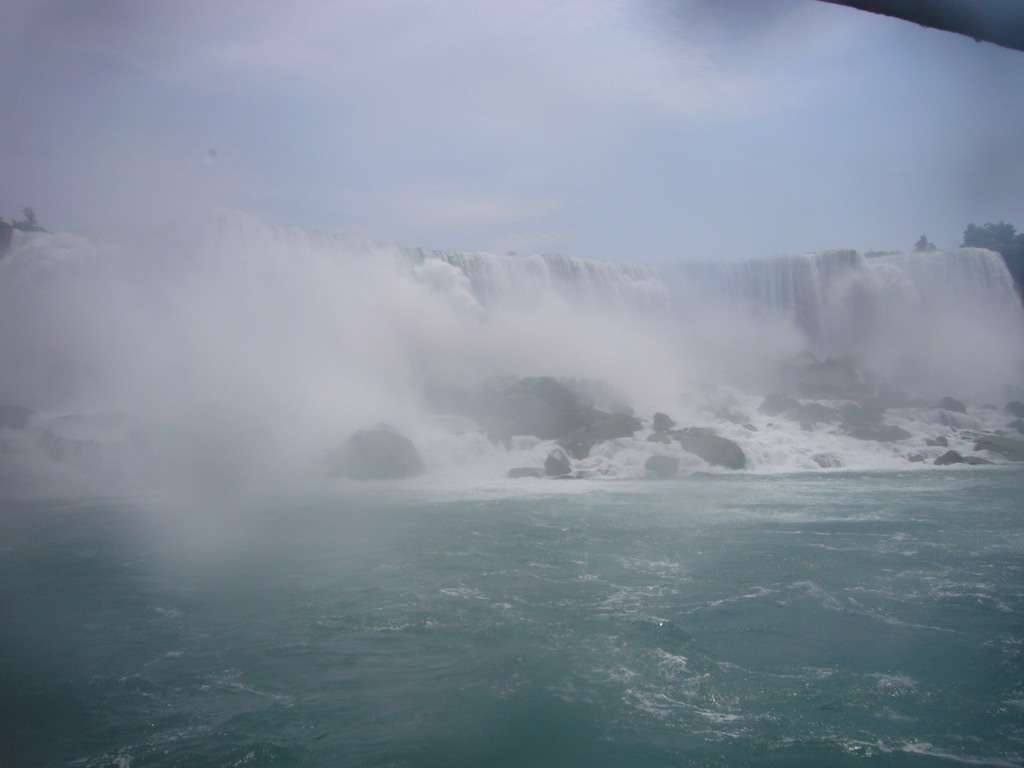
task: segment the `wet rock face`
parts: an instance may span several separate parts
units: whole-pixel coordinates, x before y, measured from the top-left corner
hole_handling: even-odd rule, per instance
[[[1020,461],[1024,462],[1024,440],[993,435],[986,435],[979,438],[975,445],[975,450],[986,450],[1000,455],[1011,461]]]
[[[942,398],[939,402],[936,407],[945,410],[963,414],[966,414],[966,407],[964,403],[954,398],[946,396]]]
[[[360,480],[381,479],[399,479],[419,475],[424,469],[422,459],[414,444],[406,437],[393,428],[386,425],[379,425],[374,428],[354,433],[331,459],[331,470],[334,475]]]
[[[676,475],[679,470],[679,463],[677,458],[663,455],[651,455],[644,464],[646,470],[651,473],[658,476],[665,477]]]
[[[746,457],[739,445],[733,441],[697,428],[688,428],[676,431],[673,435],[674,439],[678,441],[683,449],[700,457],[709,464],[735,470],[746,469]]]
[[[506,442],[514,435],[525,435],[547,440],[557,439],[576,429],[587,425],[606,414],[585,403],[572,391],[551,377],[535,377],[521,378],[510,377],[488,381],[472,400],[472,415],[479,420],[492,440]]]
[[[652,427],[655,433],[659,433],[666,432],[674,428],[676,424],[674,420],[665,413],[658,412],[653,414],[652,421]]]
[[[516,467],[508,471],[507,477],[515,479],[527,477],[536,478],[544,477],[544,469],[537,467]]]
[[[955,464],[966,463],[966,459],[959,453],[953,450],[949,450],[936,459],[935,459],[934,464],[939,466]]]
[[[544,464],[544,474],[551,477],[559,477],[571,474],[573,470],[569,457],[563,449],[559,447],[549,452]]]
[[[568,451],[575,459],[582,459],[588,456],[591,448],[597,443],[618,438],[630,437],[636,432],[643,428],[643,423],[635,417],[623,414],[597,420],[590,424],[574,430],[560,439],[559,444]]]

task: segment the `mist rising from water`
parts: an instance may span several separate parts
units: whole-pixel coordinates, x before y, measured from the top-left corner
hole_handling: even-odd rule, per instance
[[[157,455],[144,471],[163,473],[170,485],[183,476],[207,490],[258,485],[270,476],[316,474],[322,454],[357,429],[382,421],[414,434],[425,429],[425,390],[438,386],[470,391],[490,377],[543,375],[604,381],[641,414],[690,406],[729,388],[762,394],[780,385],[780,363],[806,351],[823,356],[852,356],[860,365],[924,395],[999,400],[1021,372],[1021,307],[997,255],[976,250],[867,259],[848,252],[703,266],[690,264],[662,268],[580,261],[558,257],[441,253],[374,244],[358,238],[271,228],[240,214],[224,213],[158,236],[97,243],[66,235],[23,236],[0,266],[0,401],[49,412],[123,413],[141,428],[124,461]]]

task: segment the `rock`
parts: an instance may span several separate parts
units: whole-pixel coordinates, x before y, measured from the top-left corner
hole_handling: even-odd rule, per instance
[[[331,459],[332,474],[358,480],[377,479],[396,479],[419,475],[423,470],[423,462],[413,443],[406,437],[390,426],[382,424],[372,429],[356,431]]]
[[[968,456],[964,458],[965,462],[969,465],[990,465],[995,463],[991,461],[977,456]]]
[[[1024,403],[1017,401],[1011,401],[1005,406],[1004,410],[1019,418],[1024,418]]]
[[[914,463],[921,463],[925,461],[925,456],[919,453],[914,453],[907,457],[909,462]]]
[[[911,433],[897,426],[881,424],[866,424],[847,428],[847,434],[861,440],[867,440],[879,442],[894,442],[907,439],[911,437]]]
[[[559,477],[572,474],[572,466],[569,457],[564,449],[560,447],[556,447],[550,451],[545,461],[544,470],[545,475],[552,477]]]
[[[941,466],[960,463],[966,463],[965,459],[962,455],[955,451],[949,450],[935,460],[933,464]]]
[[[624,415],[611,416],[574,430],[559,440],[559,445],[568,450],[575,459],[582,459],[588,456],[591,449],[596,443],[619,438],[630,437],[637,431],[643,428],[642,422],[634,416]]]
[[[831,453],[819,453],[811,456],[811,459],[822,468],[839,468],[843,466],[843,464],[839,457]]]
[[[490,439],[505,442],[515,435],[527,435],[546,440],[558,439],[574,429],[580,428],[609,415],[581,401],[577,395],[551,377],[531,377],[521,379],[511,377],[488,380],[475,399],[470,411],[482,422]]]
[[[544,469],[536,467],[516,467],[508,471],[507,476],[509,478],[519,478],[530,477],[539,478],[544,477]]]
[[[658,412],[653,415],[652,422],[652,427],[655,432],[667,432],[676,426],[676,423],[666,414]]]
[[[1018,433],[1024,433],[1024,419],[1019,418],[1014,420],[1007,424],[1007,427],[1015,429]]]
[[[709,464],[736,470],[743,470],[746,465],[746,458],[741,448],[733,441],[697,428],[688,428],[674,432],[673,436],[680,444],[683,449],[698,456]]]
[[[679,463],[677,458],[663,455],[651,455],[645,463],[645,469],[653,474],[664,477],[676,475],[679,469]]]
[[[666,432],[655,432],[647,437],[648,442],[657,442],[667,444],[671,444],[671,439],[670,435]]]
[[[936,438],[928,438],[925,442],[927,446],[934,447],[949,447],[948,439],[944,436],[940,436]]]
[[[936,407],[945,410],[965,414],[967,413],[966,406],[960,401],[954,398],[946,396],[942,398],[939,402]]]
[[[0,429],[22,429],[27,425],[31,412],[29,409],[15,406],[5,405],[0,405]]]
[[[758,412],[764,415],[771,417],[780,415],[787,411],[794,409],[799,408],[800,404],[796,399],[782,394],[774,393],[766,395],[763,402],[758,408]]]
[[[999,454],[1012,461],[1024,461],[1024,440],[990,435],[986,435],[979,438],[975,445],[975,450],[985,450]]]

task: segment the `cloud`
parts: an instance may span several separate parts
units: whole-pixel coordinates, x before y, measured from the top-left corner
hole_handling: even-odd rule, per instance
[[[0,128],[0,161],[12,183],[0,195],[0,216],[32,203],[46,221],[73,228],[121,218],[214,206],[242,207],[272,222],[361,231],[372,237],[450,248],[560,248],[574,255],[629,258],[633,250],[669,259],[685,247],[704,254],[739,255],[859,244],[858,231],[875,247],[898,230],[901,215],[914,238],[943,220],[959,221],[965,187],[989,192],[992,205],[1006,205],[1020,173],[998,159],[1012,132],[978,126],[1018,126],[1019,109],[995,88],[981,93],[970,61],[993,59],[986,49],[910,25],[809,0],[351,0],[307,0],[287,9],[275,0],[140,3],[127,0],[14,0],[0,8],[0,90],[6,113]],[[1024,65],[1003,57],[991,82],[1017,83]],[[218,149],[218,163],[204,163],[210,148]]]

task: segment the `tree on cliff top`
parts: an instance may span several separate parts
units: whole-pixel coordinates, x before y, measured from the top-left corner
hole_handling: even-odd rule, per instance
[[[922,235],[914,245],[914,252],[931,252],[937,250],[935,244],[931,242],[927,239],[926,235]]]

